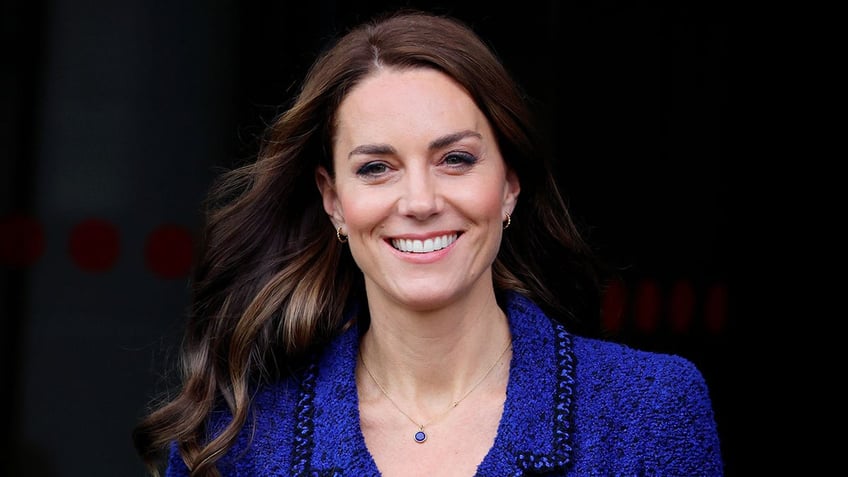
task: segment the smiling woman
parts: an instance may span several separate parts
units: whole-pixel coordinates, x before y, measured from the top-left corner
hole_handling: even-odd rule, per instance
[[[212,192],[202,254],[193,278],[193,306],[183,350],[183,384],[172,400],[159,403],[134,431],[136,446],[153,474],[182,475],[381,475],[498,476],[548,472],[552,475],[720,475],[724,469],[707,386],[694,364],[680,357],[637,350],[583,334],[599,317],[601,268],[570,217],[531,127],[533,121],[520,89],[485,43],[467,26],[449,17],[401,10],[351,29],[317,59],[291,107],[270,126],[256,162],[226,174]]]
[[[460,324],[453,308],[458,305],[494,316],[500,315],[494,295],[491,265],[497,256],[504,223],[515,207],[520,187],[516,173],[507,168],[486,117],[463,88],[445,74],[431,68],[398,69],[388,66],[376,70],[350,91],[336,111],[336,128],[332,143],[332,172],[320,166],[318,178],[325,211],[349,238],[350,251],[363,274],[371,313],[372,327],[398,325],[407,308],[430,311],[444,319],[446,327]],[[410,335],[396,329],[396,335]]]

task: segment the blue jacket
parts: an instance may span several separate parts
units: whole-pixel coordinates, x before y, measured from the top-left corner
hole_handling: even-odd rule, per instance
[[[575,336],[547,317],[534,303],[517,294],[509,295],[507,312],[514,343],[505,405],[494,444],[477,469],[477,476],[496,477],[543,474],[553,476],[721,476],[723,471],[719,442],[709,394],[702,375],[690,361],[678,356],[637,350],[617,343]],[[217,464],[223,476],[380,476],[360,431],[355,371],[358,348],[358,332],[355,325],[333,341],[303,375],[266,387],[256,395],[249,419],[234,447]],[[166,476],[185,476],[189,473],[172,447]],[[212,418],[211,429],[218,429],[229,419],[225,413]]]

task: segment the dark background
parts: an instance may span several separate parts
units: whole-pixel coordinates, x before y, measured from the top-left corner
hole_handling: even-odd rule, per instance
[[[762,466],[751,461],[743,392],[736,384],[747,368],[734,344],[752,318],[739,311],[740,270],[731,259],[738,243],[731,216],[738,199],[730,185],[741,160],[736,149],[734,88],[739,78],[734,63],[733,13],[710,2],[434,2],[255,2],[41,1],[10,0],[2,4],[2,72],[0,121],[0,392],[11,406],[0,422],[0,474],[43,476],[142,476],[144,471],[131,446],[130,431],[151,398],[165,389],[165,366],[172,361],[187,303],[191,244],[199,227],[199,206],[217,168],[247,161],[255,151],[255,137],[292,96],[309,63],[332,35],[390,5],[430,6],[468,21],[494,48],[534,102],[544,132],[558,158],[557,174],[572,211],[602,255],[622,268],[623,283],[607,299],[604,318],[611,338],[645,349],[679,354],[692,360],[704,374],[712,394],[728,476]]]

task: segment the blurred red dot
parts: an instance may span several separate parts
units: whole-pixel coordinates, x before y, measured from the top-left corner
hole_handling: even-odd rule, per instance
[[[637,289],[634,314],[635,324],[640,331],[648,334],[655,333],[659,320],[661,295],[658,285],[652,280],[648,279],[644,279],[640,283]]]
[[[176,225],[166,224],[157,228],[148,236],[145,247],[145,258],[147,266],[153,273],[162,278],[170,279],[183,277],[187,275],[191,269],[193,258],[193,243],[191,233],[183,227]]]
[[[89,219],[79,223],[71,230],[69,242],[69,253],[75,264],[83,270],[91,272],[103,272],[112,268],[116,262],[119,255],[120,244],[119,233],[114,225],[106,221],[98,219]]]
[[[45,247],[44,230],[40,223],[33,218],[18,214],[14,214],[0,219],[0,264],[16,267],[24,267],[32,264],[43,254]]]
[[[727,306],[728,294],[726,285],[723,283],[716,283],[708,290],[704,308],[704,313],[705,325],[708,331],[714,334],[718,334],[722,332],[726,326],[727,314]]]
[[[695,301],[695,294],[692,286],[690,282],[686,280],[680,280],[673,285],[669,305],[669,319],[671,330],[677,334],[682,334],[686,332],[690,329],[693,318]]]
[[[623,318],[627,291],[624,283],[620,280],[611,280],[608,284],[603,296],[602,309],[602,320],[605,331],[617,332],[621,330],[623,323]]]

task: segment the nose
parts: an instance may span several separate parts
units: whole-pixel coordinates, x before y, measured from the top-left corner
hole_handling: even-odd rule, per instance
[[[401,214],[421,220],[425,219],[439,212],[442,206],[443,200],[439,190],[439,186],[437,178],[432,175],[431,171],[427,170],[420,170],[416,169],[408,169],[404,177],[402,196],[398,203],[398,209]]]

